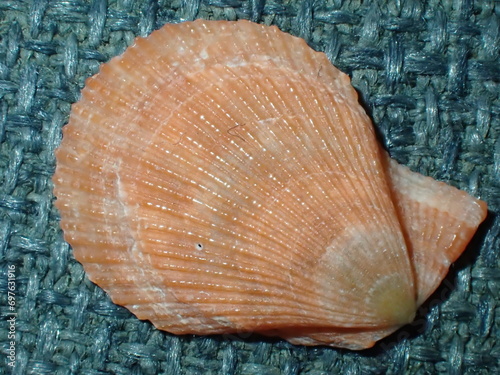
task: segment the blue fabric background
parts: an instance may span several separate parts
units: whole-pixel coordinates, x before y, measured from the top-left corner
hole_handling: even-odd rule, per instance
[[[402,374],[495,374],[500,372],[499,236],[500,180],[500,64],[500,6],[498,2],[463,0],[444,1],[268,0],[144,0],[0,0],[0,269],[0,341],[1,345],[0,374],[243,374],[247,375]],[[375,348],[360,353],[322,347],[302,348],[283,341],[252,336],[178,337],[156,330],[150,323],[139,321],[126,310],[112,303],[104,292],[87,280],[82,268],[63,239],[53,201],[51,177],[55,167],[54,150],[60,142],[62,128],[86,78],[97,72],[99,65],[123,51],[138,35],[144,36],[166,23],[197,18],[230,19],[244,18],[278,26],[283,30],[304,38],[314,48],[325,52],[335,65],[350,75],[376,125],[383,143],[395,158],[417,171],[455,185],[488,202],[490,209],[489,217],[441,287],[420,312],[415,322],[378,344]],[[7,367],[8,341],[7,265],[16,265],[16,359],[14,368]]]

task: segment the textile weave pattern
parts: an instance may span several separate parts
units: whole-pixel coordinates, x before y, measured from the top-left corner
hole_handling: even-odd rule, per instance
[[[203,374],[232,375],[421,374],[500,374],[500,259],[500,62],[500,5],[492,1],[455,0],[451,1],[245,0],[0,0],[0,314],[1,374]],[[166,23],[197,19],[246,19],[276,26],[306,40],[314,49],[325,52],[334,65],[350,75],[363,104],[374,121],[382,143],[394,158],[416,171],[454,185],[489,203],[489,216],[462,257],[455,264],[443,284],[421,309],[415,321],[379,343],[372,349],[356,352],[323,347],[303,347],[256,335],[196,336],[176,336],[156,330],[150,322],[140,321],[123,307],[114,305],[101,289],[89,281],[61,234],[58,211],[54,208],[51,179],[55,166],[54,151],[60,142],[62,129],[86,79],[97,72],[100,64],[123,52],[136,36],[145,36]],[[9,280],[15,283],[15,298],[8,300]],[[8,360],[14,345],[15,360]],[[14,326],[14,344],[9,336]]]

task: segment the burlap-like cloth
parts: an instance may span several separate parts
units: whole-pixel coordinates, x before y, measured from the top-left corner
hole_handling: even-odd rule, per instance
[[[492,1],[456,0],[424,1],[258,0],[92,0],[0,0],[0,250],[1,374],[244,374],[248,375],[399,374],[500,374],[499,305],[500,269],[499,265],[500,143],[499,4]],[[144,36],[166,23],[198,18],[229,19],[243,18],[278,26],[283,30],[304,38],[314,48],[325,52],[335,65],[350,75],[378,129],[384,144],[394,157],[415,170],[450,183],[488,202],[491,213],[462,258],[456,263],[440,289],[422,309],[415,322],[366,352],[354,352],[323,347],[308,348],[261,337],[178,337],[157,330],[148,322],[139,321],[122,307],[115,306],[101,289],[89,282],[62,236],[53,202],[51,177],[55,167],[54,151],[73,102],[77,100],[85,79],[98,71],[98,65],[123,51],[138,34]],[[8,267],[15,266],[15,299],[8,300]],[[12,342],[15,350],[14,368],[9,366]],[[14,327],[16,340],[8,338]]]

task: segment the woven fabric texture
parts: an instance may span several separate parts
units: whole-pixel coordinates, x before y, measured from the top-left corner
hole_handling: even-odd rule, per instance
[[[219,374],[270,375],[385,374],[500,374],[500,292],[499,232],[500,188],[500,7],[498,2],[465,0],[436,1],[283,0],[0,0],[0,315],[0,374]],[[207,337],[171,335],[157,330],[148,322],[139,321],[124,308],[114,305],[103,291],[87,279],[81,265],[74,260],[70,246],[63,240],[58,213],[54,207],[51,178],[55,165],[54,151],[61,139],[61,130],[86,78],[96,73],[100,64],[121,53],[138,36],[144,36],[168,22],[177,22],[196,18],[237,20],[242,18],[273,25],[305,39],[313,48],[325,52],[332,62],[352,77],[387,149],[397,160],[420,172],[456,186],[489,203],[490,215],[435,295],[420,310],[415,322],[362,353],[323,347],[301,347],[276,339],[240,335]],[[15,287],[15,306],[8,300],[9,272]],[[14,367],[9,365],[13,345],[15,353]],[[8,337],[15,330],[15,341]]]

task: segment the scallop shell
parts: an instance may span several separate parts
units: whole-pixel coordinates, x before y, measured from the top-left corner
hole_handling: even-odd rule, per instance
[[[487,214],[486,204],[455,188],[413,172],[390,159],[378,144],[369,118],[363,110],[348,77],[333,66],[324,55],[309,48],[304,41],[276,29],[246,21],[197,21],[165,26],[146,38],[140,38],[122,55],[103,65],[99,73],[87,81],[80,101],[74,104],[61,146],[56,152],[55,194],[65,236],[91,280],[107,291],[115,303],[125,306],[139,318],[150,320],[157,328],[177,334],[215,334],[247,331],[280,336],[296,344],[337,346],[361,350],[413,320],[417,307],[435,290]]]

